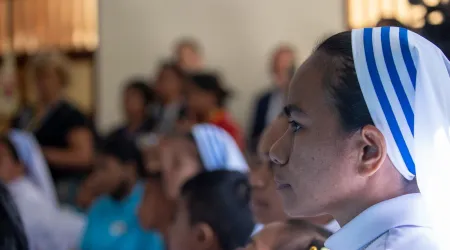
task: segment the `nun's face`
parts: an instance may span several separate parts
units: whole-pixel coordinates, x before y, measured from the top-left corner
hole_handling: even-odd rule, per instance
[[[192,142],[186,138],[180,138],[170,138],[163,142],[161,146],[161,160],[164,183],[164,189],[170,199],[177,199],[181,188],[184,183],[202,170],[200,160],[194,142]]]
[[[298,69],[289,87],[287,106],[289,127],[273,146],[270,151],[270,158],[275,162],[274,173],[277,188],[283,200],[285,211],[292,216],[314,216],[327,212],[345,197],[348,197],[351,187],[357,173],[353,167],[358,151],[352,149],[353,145],[341,128],[336,109],[329,103],[323,83],[324,77],[321,65],[323,64],[324,56],[315,53]]]

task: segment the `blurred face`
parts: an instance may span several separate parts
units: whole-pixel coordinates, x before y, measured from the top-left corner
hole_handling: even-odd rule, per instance
[[[277,191],[277,187],[273,178],[273,172],[272,170],[274,163],[270,162],[269,153],[272,146],[283,134],[286,130],[288,126],[286,116],[280,116],[268,126],[261,137],[258,147],[258,158],[253,161],[250,174],[250,180],[252,187],[252,208],[258,222],[266,224],[276,221],[284,220],[286,216],[283,210],[282,201],[280,196]]]
[[[130,88],[132,89],[126,89],[124,96],[124,106],[125,112],[127,119],[131,119],[136,116],[142,117],[143,113],[145,115],[146,105],[145,101],[142,95],[138,90]]]
[[[189,90],[188,95],[188,109],[198,113],[202,113],[204,111],[211,109],[211,107],[215,107],[216,105],[216,99],[214,94],[207,91],[205,91],[199,88],[194,85],[192,85]]]
[[[163,172],[164,188],[170,199],[177,199],[181,188],[184,183],[192,177],[199,173],[202,169],[202,168],[195,144],[186,138],[178,137],[180,138],[171,138],[163,142],[161,152],[161,161]]]
[[[281,197],[277,192],[275,183],[273,177],[273,175],[269,160],[259,158],[250,160],[250,182],[252,190],[251,201],[251,207],[256,220],[260,223],[265,224],[285,219],[285,215],[283,210]]]
[[[123,184],[127,177],[127,173],[126,168],[130,167],[132,166],[126,166],[113,156],[106,155],[102,155],[98,157],[96,167],[93,173],[95,180],[96,186],[100,186],[104,193],[113,194],[117,190],[121,184]]]
[[[358,151],[353,149],[357,147],[343,131],[340,125],[337,112],[329,103],[322,83],[324,78],[321,68],[324,59],[323,55],[315,53],[298,69],[289,87],[287,106],[289,127],[280,138],[272,147],[270,151],[270,158],[277,164],[274,168],[275,181],[282,198],[285,210],[290,216],[312,216],[320,214],[334,206],[351,192],[351,183],[356,180],[357,171],[352,167],[357,163]]]
[[[190,71],[195,71],[200,70],[201,66],[201,59],[200,55],[193,50],[193,49],[188,46],[180,46],[182,47],[178,48],[177,55],[179,66],[184,70],[189,72]]]
[[[46,101],[50,100],[56,95],[62,92],[63,86],[63,85],[60,78],[55,69],[51,68],[45,68],[38,72],[37,71],[36,78],[36,84],[37,98],[42,101]]]
[[[144,196],[139,208],[138,214],[141,225],[146,229],[155,229],[161,232],[166,232],[168,226],[171,221],[174,211],[174,205],[166,196],[162,188],[162,184],[160,180],[149,179],[146,183],[145,191]]]
[[[155,90],[158,95],[165,101],[168,99],[178,95],[181,94],[182,88],[183,88],[183,84],[178,77],[174,71],[166,68],[167,69],[162,69],[162,70],[159,74],[158,79],[156,82]]]
[[[290,70],[294,60],[294,56],[292,52],[288,50],[283,50],[279,52],[277,56],[275,56],[275,71],[276,73],[285,72],[289,70]]]
[[[11,151],[9,150],[8,146],[0,142],[0,180],[6,183],[7,183],[12,180],[13,180],[17,173],[20,168],[19,164],[15,161]]]

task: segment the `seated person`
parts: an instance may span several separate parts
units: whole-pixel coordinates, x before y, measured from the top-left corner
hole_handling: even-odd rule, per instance
[[[153,91],[147,84],[147,82],[143,79],[133,79],[128,82],[123,91],[123,111],[125,119],[125,123],[110,134],[123,136],[138,141],[140,137],[151,132],[154,128],[154,122],[148,114],[149,107],[154,100],[155,99]]]
[[[72,249],[76,246],[83,229],[85,223],[83,217],[62,210],[55,203],[55,193],[51,194],[46,193],[47,189],[42,186],[45,181],[45,173],[49,181],[49,172],[37,143],[31,134],[19,131],[13,130],[5,137],[0,138],[0,180],[5,183],[12,197],[18,208],[19,213],[23,222],[30,249],[44,249],[67,250]]]
[[[158,233],[150,231],[144,231],[139,223],[136,212],[143,195],[143,186],[138,182],[139,170],[143,169],[141,155],[134,142],[121,136],[117,137],[112,136],[106,140],[100,154],[99,161],[92,178],[96,178],[96,185],[102,186],[106,194],[98,198],[91,207],[88,216],[88,223],[81,244],[81,249],[86,250],[94,249],[99,250],[107,249],[134,250],[140,249],[158,250],[163,249],[163,243]]]
[[[197,124],[192,127],[189,133],[176,134],[169,136],[162,142],[161,149],[161,161],[162,167],[164,188],[170,199],[177,200],[181,186],[189,179],[201,172],[223,169],[248,173],[248,166],[242,153],[233,139],[225,130],[217,126],[210,124]]]
[[[250,193],[248,181],[246,175],[238,172],[223,170],[218,170],[210,172],[204,172],[192,178],[183,185],[174,222],[169,233],[169,246],[170,250],[233,250],[246,244],[254,228],[254,224],[249,204]]]
[[[220,78],[217,75],[201,73],[202,74],[196,74],[192,76],[190,86],[187,92],[188,94],[188,112],[191,112],[196,123],[210,123],[222,128],[231,135],[239,146],[241,150],[245,149],[243,133],[241,129],[233,119],[226,109],[226,102],[229,98],[230,94],[222,85]]]
[[[168,234],[169,228],[173,220],[174,212],[175,214],[176,202],[173,200],[169,199],[163,189],[162,178],[160,171],[159,173],[151,173],[148,177],[146,183],[144,196],[139,208],[138,212],[139,220],[143,228],[147,230],[153,230],[159,232],[163,237],[165,242],[168,242]]]
[[[325,240],[332,234],[327,230],[303,220],[297,219],[291,219],[283,222],[275,222],[268,225],[252,238],[252,242],[245,247],[240,250],[325,250],[324,245]]]

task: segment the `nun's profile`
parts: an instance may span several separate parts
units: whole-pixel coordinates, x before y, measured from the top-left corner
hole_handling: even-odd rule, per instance
[[[450,167],[450,63],[437,47],[417,34],[402,28],[392,27],[382,27],[347,31],[332,36],[322,43],[297,71],[290,85],[285,113],[290,127],[271,148],[270,157],[275,164],[274,175],[287,213],[292,216],[311,216],[330,213],[343,228],[326,240],[326,248],[333,249],[403,250],[448,249],[443,245],[447,239],[450,205],[448,198]]]

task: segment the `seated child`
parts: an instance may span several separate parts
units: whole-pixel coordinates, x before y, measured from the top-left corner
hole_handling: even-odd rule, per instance
[[[250,192],[249,185],[246,175],[238,172],[223,170],[218,170],[214,171],[201,173],[189,180],[183,185],[174,222],[169,233],[169,250],[233,250],[246,244],[254,228],[254,224],[251,211],[249,205]]]
[[[143,249],[156,250],[163,250],[163,245],[160,235],[152,231],[145,231],[140,225],[137,215],[138,206],[142,199],[144,189],[142,184],[138,180],[139,172],[143,167],[141,156],[133,140],[127,139],[121,136],[114,136],[107,139],[99,157],[99,164],[92,175],[95,175],[97,185],[101,185],[106,192],[93,203],[88,214],[88,224],[85,230],[81,245],[81,250],[91,250],[89,249],[101,250],[105,249],[112,250],[139,250]]]

